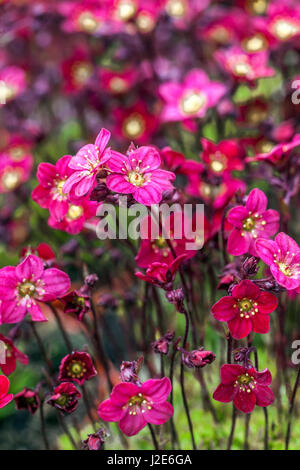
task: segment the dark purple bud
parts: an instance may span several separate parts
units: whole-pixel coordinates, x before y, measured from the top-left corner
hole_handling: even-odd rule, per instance
[[[211,364],[216,358],[216,356],[213,352],[202,349],[204,348],[199,348],[201,349],[190,351],[191,352],[182,350],[182,360],[183,364],[190,368],[202,368],[206,366],[207,364]]]

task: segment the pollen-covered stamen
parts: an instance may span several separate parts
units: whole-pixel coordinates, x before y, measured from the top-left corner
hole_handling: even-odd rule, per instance
[[[67,199],[67,194],[63,192],[63,188],[67,178],[63,178],[65,179],[58,179],[54,181],[55,185],[52,190],[53,198],[54,200],[58,200],[61,201]]]
[[[218,151],[214,154],[210,155],[210,167],[213,172],[217,173],[221,172],[226,168],[227,164],[227,158],[220,152]]]
[[[239,391],[251,393],[250,392],[255,389],[256,383],[255,378],[247,373],[240,375],[237,379],[234,384],[234,387],[239,387]]]
[[[206,95],[201,91],[195,90],[196,91],[190,90],[183,95],[183,96],[181,100],[180,106],[183,113],[188,115],[190,114],[194,114],[200,111],[205,105],[207,101]]]
[[[255,240],[258,236],[258,230],[264,230],[264,226],[266,225],[266,222],[259,213],[252,214],[251,210],[249,213],[247,217],[243,220],[243,229],[242,236],[245,236],[245,232],[250,232],[252,236]]]
[[[19,283],[18,290],[19,294],[21,297],[25,297],[27,296],[32,297],[35,295],[36,291],[36,286],[33,282],[26,280],[25,281],[20,284]]]
[[[145,413],[146,411],[150,411],[152,408],[153,402],[151,401],[140,393],[138,395],[131,397],[129,402],[128,403],[129,411],[129,415],[133,415],[134,416],[138,413]]]
[[[135,186],[137,186],[139,187],[143,185],[145,181],[145,179],[142,174],[139,173],[135,171],[132,171],[128,173],[128,181]]]
[[[278,253],[274,253],[273,255],[274,263],[277,264],[278,268],[285,276],[290,277],[296,277],[300,275],[300,263],[296,263],[294,262],[294,258],[296,255],[296,253],[291,253],[287,251],[285,256],[282,256],[281,251],[282,250],[278,250]]]
[[[244,299],[238,299],[237,304],[234,305],[234,307],[239,309],[241,319],[242,318],[244,318],[248,319],[252,316],[259,312],[257,306],[259,305],[251,299],[247,298],[242,298]]]

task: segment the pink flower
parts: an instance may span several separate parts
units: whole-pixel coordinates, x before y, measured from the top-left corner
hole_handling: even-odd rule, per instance
[[[72,175],[73,171],[68,167],[72,157],[73,156],[67,155],[58,160],[55,166],[49,163],[41,163],[38,167],[37,174],[37,178],[40,184],[32,191],[32,199],[43,208],[48,209],[51,215],[55,220],[60,221],[64,218],[68,211],[69,206],[68,195],[63,191],[64,185],[68,177]]]
[[[143,101],[139,101],[130,107],[125,107],[123,106],[115,108],[112,113],[115,120],[113,136],[120,138],[123,142],[124,139],[135,142],[141,145],[148,143],[158,127],[158,119],[156,115],[150,111]]]
[[[110,137],[110,132],[103,128],[98,135],[94,144],[88,144],[82,147],[70,161],[69,166],[71,169],[75,170],[71,176],[67,180],[62,189],[64,193],[69,194],[73,190],[75,197],[80,198],[88,194],[93,188],[96,181],[96,177],[102,165],[110,158],[111,154],[110,149],[106,147]]]
[[[12,340],[8,338],[1,334],[0,335],[0,339],[5,345],[5,363],[0,363],[0,367],[2,371],[5,375],[10,375],[16,368],[16,362],[18,361],[24,365],[28,365],[28,356],[17,349],[14,345]]]
[[[238,46],[233,46],[225,50],[218,50],[215,54],[215,58],[226,71],[234,78],[238,81],[248,82],[249,84],[253,84],[256,80],[260,78],[274,76],[275,70],[267,66],[268,58],[268,53],[264,51],[253,54],[246,53],[243,49]]]
[[[255,188],[249,193],[246,204],[245,206],[237,206],[231,209],[227,216],[227,220],[234,228],[230,234],[228,240],[227,249],[229,253],[234,256],[238,256],[247,253],[256,256],[255,241],[258,238],[269,238],[277,232],[279,228],[279,213],[276,211],[271,209],[267,210],[267,198],[261,190]]]
[[[260,239],[257,240],[255,246],[257,254],[270,268],[272,274],[277,282],[288,290],[297,289],[300,293],[300,248],[294,240],[285,233],[281,232],[276,236],[275,241]]]
[[[22,93],[26,87],[26,76],[24,70],[16,66],[7,66],[0,71],[1,93],[1,97],[5,99],[0,99],[0,107],[6,104],[7,102],[12,100]]]
[[[137,80],[138,76],[137,70],[133,68],[128,68],[120,71],[106,68],[102,68],[99,73],[101,82],[101,87],[105,90],[114,95],[120,95],[128,92],[135,84]]]
[[[273,403],[274,399],[273,391],[268,387],[271,384],[272,378],[271,374],[268,369],[258,372],[254,367],[246,368],[240,365],[234,364],[226,364],[221,367],[220,373],[221,377],[221,383],[214,392],[213,397],[214,399],[223,403],[233,402],[237,409],[245,413],[251,413],[256,405],[258,406],[265,407]]]
[[[220,141],[217,145],[207,139],[203,138],[202,137],[201,142],[203,148],[202,159],[207,165],[212,173],[219,175],[236,170],[242,170],[244,167],[244,151],[240,144],[234,139]]]
[[[34,255],[30,255],[16,267],[9,266],[5,267],[0,270],[0,298],[1,302],[0,323],[19,323],[28,312],[34,321],[47,321],[42,313],[40,308],[38,302],[46,302],[54,300],[64,294],[70,288],[70,281],[68,275],[61,271],[55,268],[45,269],[42,260]]]
[[[163,288],[167,290],[171,290],[175,275],[180,265],[187,256],[183,254],[174,259],[170,264],[165,263],[157,262],[152,263],[148,268],[145,274],[136,271],[135,275],[142,280]]]
[[[131,383],[121,383],[116,385],[113,390],[109,399],[101,403],[98,409],[98,414],[102,420],[112,422],[119,422],[119,426],[124,435],[131,436],[135,435],[149,423],[153,424],[160,425],[168,421],[173,414],[173,407],[167,400],[172,388],[169,378],[165,377],[161,379],[152,379],[148,380],[139,387],[135,384]]]
[[[8,394],[9,388],[9,382],[8,378],[2,375],[0,377],[0,408],[3,408],[13,400],[13,394]]]
[[[209,77],[203,71],[195,69],[189,72],[182,83],[170,82],[165,83],[159,87],[159,92],[165,103],[161,116],[162,122],[175,121],[180,121],[189,120],[192,118],[200,118],[204,117],[208,109],[215,106],[225,93],[226,87],[222,84],[218,82],[210,81]]]
[[[203,240],[197,240],[197,236],[192,236],[192,225],[190,220],[181,212],[171,213],[169,217],[163,220],[162,230],[160,230],[155,220],[148,216],[143,219],[141,225],[141,234],[142,238],[140,248],[135,260],[138,266],[142,268],[147,268],[154,263],[161,263],[169,265],[174,262],[174,257],[170,247],[167,241],[168,238],[172,244],[177,261],[179,260],[181,255],[185,255],[185,259],[189,259],[197,254],[197,249],[189,246],[190,244],[199,242],[200,245]],[[181,224],[181,237],[174,239],[175,228],[179,229]],[[175,268],[177,263],[172,266]],[[204,233],[205,240],[206,234]]]
[[[94,66],[90,58],[88,51],[84,48],[80,47],[75,49],[72,54],[67,60],[63,61],[61,66],[65,82],[64,85],[64,93],[76,93],[80,90],[84,89],[88,85],[89,85],[94,74]]]
[[[290,142],[282,142],[276,145],[268,151],[263,153],[259,153],[252,157],[247,157],[246,161],[250,162],[253,161],[268,161],[274,164],[281,163],[286,160],[289,156],[292,150],[300,146],[300,134],[296,134]]]
[[[96,215],[97,207],[97,202],[89,200],[87,196],[78,200],[74,200],[74,203],[68,202],[67,212],[64,216],[62,220],[58,221],[55,217],[50,216],[48,223],[50,227],[63,231],[73,235],[81,232],[85,225],[86,221],[90,219]]]
[[[249,280],[243,280],[233,288],[232,295],[223,297],[212,307],[211,312],[216,320],[227,322],[228,327],[231,334],[235,339],[241,339],[249,335],[251,331],[262,334],[268,333],[270,329],[270,321],[269,314],[276,309],[278,302],[276,297],[271,293],[261,291],[258,286]]]
[[[0,153],[0,193],[7,193],[13,191],[18,187],[25,182],[30,178],[31,170],[33,165],[33,161],[31,156],[27,156],[21,160],[17,161],[10,156]]]
[[[127,156],[115,153],[108,162],[107,164],[112,173],[107,177],[106,182],[109,189],[117,193],[126,194],[132,194],[135,200],[140,203],[146,205],[156,204],[161,201],[163,191],[174,187],[171,182],[175,179],[174,173],[163,170],[159,168],[161,164],[161,159],[158,151],[154,148],[146,146],[142,146],[128,151]]]

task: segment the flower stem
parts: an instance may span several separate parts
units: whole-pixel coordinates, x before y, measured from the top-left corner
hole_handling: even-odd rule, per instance
[[[40,408],[39,409],[40,413],[41,431],[45,447],[46,450],[50,450],[50,447],[46,432],[46,425],[44,415],[44,400],[41,400]]]
[[[288,450],[291,433],[292,420],[294,407],[296,395],[300,380],[300,368],[299,366],[295,384],[293,389],[292,396],[290,402],[288,417],[288,421],[286,437],[285,442],[285,450]]]
[[[150,431],[151,436],[155,450],[159,450],[159,444],[158,444],[156,436],[154,431],[150,423],[148,423],[148,427]]]

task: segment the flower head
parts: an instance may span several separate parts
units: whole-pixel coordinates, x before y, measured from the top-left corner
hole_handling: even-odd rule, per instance
[[[40,405],[40,400],[39,395],[37,390],[33,390],[29,388],[25,387],[22,391],[15,395],[14,399],[16,404],[16,408],[19,410],[23,409],[24,410],[28,410],[32,415],[39,409]]]
[[[277,282],[288,290],[291,290],[295,289],[300,290],[300,248],[294,240],[285,233],[281,232],[275,237],[275,241],[270,240],[258,239],[255,245],[257,255],[269,266],[272,274]]]
[[[64,313],[75,313],[78,318],[80,322],[89,310],[90,311],[91,304],[90,301],[90,296],[86,294],[83,290],[73,290],[60,298],[60,299],[64,304]]]
[[[44,321],[46,320],[39,306],[38,302],[47,302],[53,300],[63,295],[70,288],[70,280],[67,274],[55,268],[45,269],[42,260],[34,255],[30,255],[16,267],[9,266],[5,267],[0,270],[0,300],[2,300],[0,319],[0,323],[16,323],[20,321],[25,317],[26,313],[29,313],[34,321]]]
[[[70,381],[71,382],[73,381],[81,385],[87,380],[88,380],[98,374],[95,368],[91,357],[88,353],[75,351],[69,354],[62,359],[59,370],[59,375],[58,380],[62,382]]]
[[[271,374],[268,369],[258,372],[254,367],[248,368],[235,364],[226,364],[221,367],[220,376],[221,374],[221,383],[214,392],[213,397],[214,399],[223,403],[227,403],[233,401],[234,405],[241,411],[245,413],[251,413],[256,405],[258,406],[265,407],[273,403],[274,399],[273,391],[268,387],[271,384],[272,378]]]
[[[106,182],[109,189],[117,193],[126,194],[132,194],[135,200],[140,203],[146,205],[156,204],[161,201],[163,191],[174,188],[171,182],[175,179],[174,173],[160,169],[161,159],[157,150],[152,147],[144,146],[137,148],[131,149],[126,156],[115,153],[110,159],[107,164],[112,173],[107,177]]]
[[[61,411],[65,413],[72,413],[76,409],[78,405],[78,401],[81,397],[81,393],[79,392],[74,384],[67,382],[63,382],[58,386],[54,389],[53,394],[46,402]]]
[[[140,386],[132,383],[121,383],[116,385],[113,390],[109,399],[101,403],[98,409],[98,413],[101,419],[105,421],[119,422],[119,426],[124,435],[131,436],[135,435],[149,423],[159,425],[164,423],[170,419],[173,414],[173,408],[171,404],[166,401],[171,391],[171,383],[169,378],[165,377],[161,379],[152,379],[148,380]]]
[[[227,296],[223,297],[212,307],[211,311],[213,315],[217,320],[227,322],[231,335],[236,339],[240,339],[248,336],[251,331],[262,334],[267,333],[270,329],[270,321],[269,314],[275,310],[278,302],[276,297],[271,293],[261,291],[257,285],[248,280],[243,280],[232,289],[232,296]]]
[[[183,254],[174,259],[170,264],[159,262],[155,262],[149,265],[146,271],[146,275],[140,272],[136,272],[135,275],[141,279],[145,281],[167,290],[171,290],[175,276],[175,274],[179,268],[180,264],[185,260],[186,256],[187,255]]]
[[[0,367],[2,371],[5,375],[10,375],[16,368],[16,362],[18,361],[26,366],[28,363],[28,356],[17,349],[13,343],[13,341],[0,333],[0,341],[4,342],[5,352],[5,362],[3,363],[0,362]]]
[[[231,255],[238,256],[247,253],[256,256],[255,241],[259,238],[269,238],[277,232],[279,227],[279,213],[276,211],[271,209],[267,210],[267,198],[261,190],[254,188],[249,194],[245,206],[237,206],[231,209],[228,214],[227,217],[228,222],[234,227],[233,231],[229,235],[227,247],[228,251]]]
[[[98,135],[94,144],[88,144],[82,147],[77,153],[69,162],[69,167],[74,170],[72,175],[67,180],[62,188],[64,193],[69,194],[72,190],[72,195],[75,197],[80,198],[88,194],[93,188],[96,181],[96,177],[102,166],[111,156],[111,152],[109,148],[106,147],[110,138],[110,132],[103,128]]]
[[[107,435],[105,429],[101,427],[98,431],[92,434],[89,434],[87,439],[83,441],[83,448],[89,450],[100,450],[102,449],[105,442],[105,439]]]

